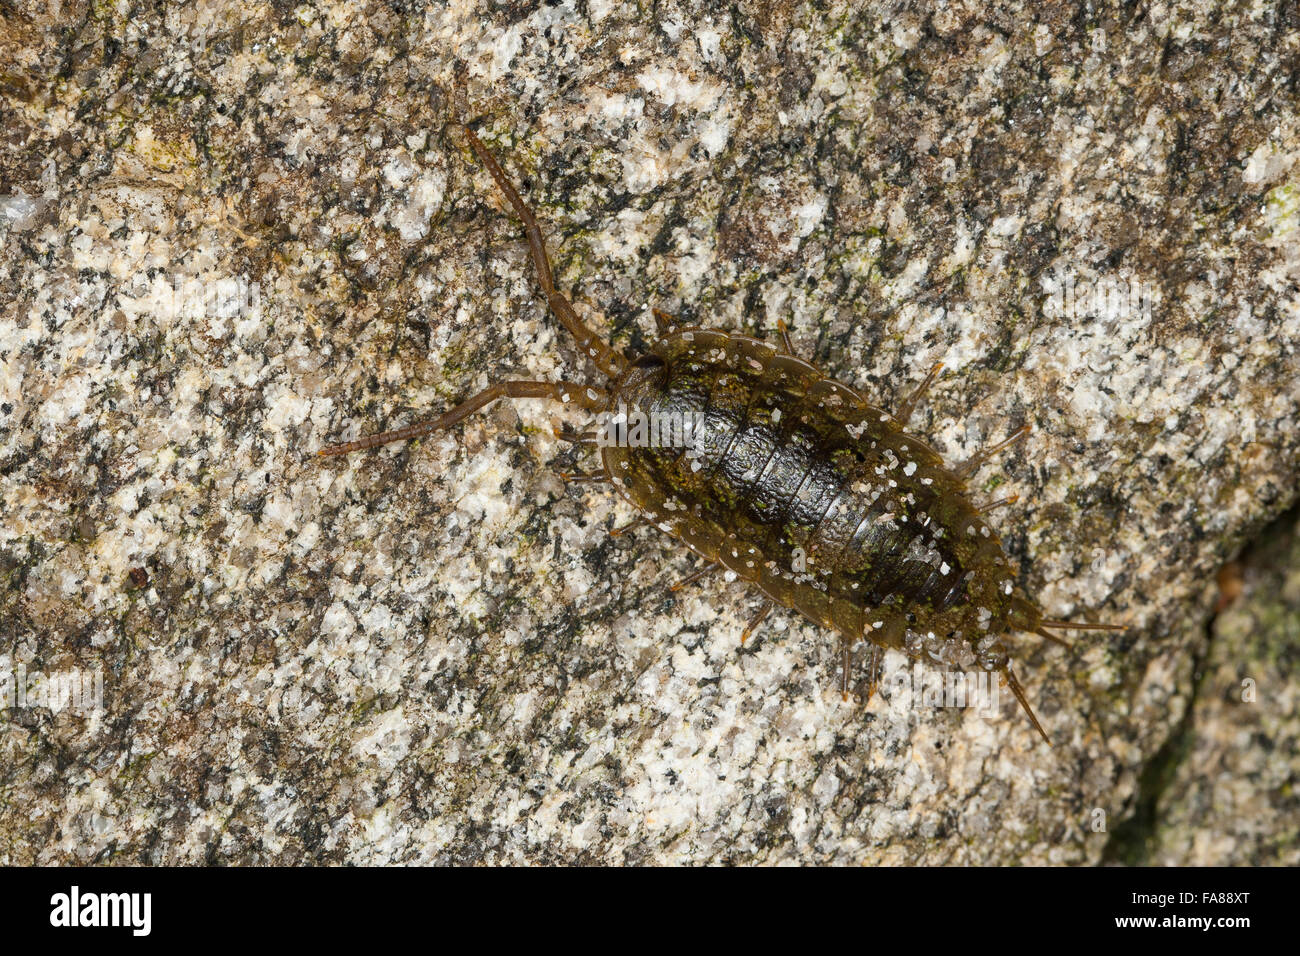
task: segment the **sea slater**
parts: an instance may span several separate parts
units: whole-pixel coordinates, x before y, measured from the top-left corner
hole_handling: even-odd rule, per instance
[[[905,425],[942,366],[936,364],[894,414],[877,407],[795,354],[785,324],[779,322],[780,346],[750,336],[699,327],[679,327],[663,312],[654,313],[660,336],[643,355],[628,357],[613,350],[585,325],[556,285],[537,219],[486,147],[467,125],[460,129],[524,226],[537,277],[552,311],[607,381],[601,386],[572,382],[507,381],[492,385],[437,418],[320,450],[321,457],[338,455],[442,431],[500,398],[542,398],[591,410],[605,427],[562,438],[599,449],[603,466],[597,474],[565,474],[566,480],[609,483],[641,513],[632,526],[650,524],[678,539],[706,562],[673,591],[715,571],[757,586],[765,600],[740,638],[746,640],[776,603],[840,633],[843,693],[848,693],[852,649],[861,639],[871,643],[866,697],[878,686],[884,650],[895,649],[917,660],[1000,673],[1040,736],[1049,741],[1014,674],[1002,635],[1024,630],[1069,647],[1052,629],[1122,629],[1118,625],[1050,620],[1015,584],[1010,562],[984,515],[1015,497],[977,507],[969,500],[965,481],[979,464],[1027,434],[1028,425],[954,469]]]

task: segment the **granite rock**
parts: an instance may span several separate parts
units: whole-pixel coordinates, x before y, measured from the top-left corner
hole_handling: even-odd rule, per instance
[[[1297,8],[1277,1],[1083,5],[1017,2],[553,2],[64,4],[9,0],[0,14],[0,671],[28,676],[0,718],[0,861],[7,863],[602,862],[1095,863],[1142,800],[1142,774],[1183,724],[1208,641],[1217,569],[1296,498],[1300,440],[1300,157]],[[650,306],[711,326],[769,336],[787,320],[798,351],[889,408],[937,361],[946,364],[914,427],[954,462],[1026,423],[1031,438],[975,477],[976,499],[1020,495],[996,520],[1024,587],[1054,616],[1123,622],[1124,634],[1082,635],[1070,652],[1018,636],[1017,666],[1056,748],[1048,750],[1005,694],[997,715],[926,705],[901,687],[911,664],[890,654],[884,692],[867,704],[840,699],[834,640],[792,613],[774,614],[757,640],[738,646],[756,599],[721,580],[670,594],[695,562],[655,532],[608,536],[633,515],[612,493],[561,482],[575,456],[552,433],[583,415],[532,401],[500,406],[425,442],[322,462],[313,453],[328,443],[418,420],[497,380],[593,375],[541,305],[519,229],[449,121],[470,117],[536,206],[553,251],[558,284],[617,348],[640,349],[655,335]],[[1236,784],[1245,807],[1270,788],[1267,728],[1246,735]],[[103,707],[70,708],[46,693],[66,674],[94,676]],[[1161,860],[1202,858],[1198,843],[1161,841]],[[1266,691],[1296,712],[1284,669]]]
[[[1132,841],[1123,847],[1144,863],[1195,865],[1300,865],[1300,709],[1294,677],[1300,637],[1300,527],[1294,512],[1269,531],[1242,562],[1230,567],[1225,602],[1241,592],[1215,619],[1209,647],[1199,672],[1195,703],[1180,733],[1174,733],[1152,765],[1147,841]]]

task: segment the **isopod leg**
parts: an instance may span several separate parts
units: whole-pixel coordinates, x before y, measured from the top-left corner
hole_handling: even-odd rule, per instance
[[[1000,507],[1016,503],[1019,499],[1019,494],[1015,494],[996,500],[978,508],[978,513],[982,515],[987,514]]]
[[[869,703],[879,687],[883,661],[884,651],[880,646],[872,644],[868,661],[868,668],[867,687],[864,704]]]
[[[498,163],[474,132],[467,125],[462,127],[473,150],[524,225],[530,250],[538,280],[552,310],[563,325],[574,337],[579,347],[607,377],[615,378],[627,368],[627,361],[587,328],[570,303],[554,286],[553,274],[540,228],[531,209],[523,200]]]
[[[1052,745],[1050,740],[1035,715],[1020,684],[1009,666],[1004,666],[1002,672],[1012,692],[1034,727],[1039,733],[1050,748]]]
[[[609,531],[610,537],[620,537],[648,523],[646,519],[638,517],[622,527],[614,528]]]
[[[557,439],[573,444],[594,446],[598,444],[598,438],[596,431],[588,431],[577,434],[576,435],[565,430],[559,429],[554,429],[553,432]]]
[[[1025,425],[1011,434],[1008,438],[989,448],[976,453],[971,459],[954,469],[956,474],[963,478],[969,477],[982,464],[1001,451],[1023,438],[1030,430],[1030,425]]]
[[[674,593],[679,591],[721,567],[717,562],[713,562],[706,565],[702,568],[692,573],[685,578],[670,586],[669,590]]]
[[[755,615],[750,620],[742,633],[740,641],[743,646],[748,639],[771,611],[774,603],[770,600],[764,600],[763,604]]]
[[[596,474],[590,474],[575,472],[557,472],[558,476],[567,483],[579,484],[582,483],[603,483],[611,480],[611,476],[607,473],[602,471]]]
[[[661,336],[666,334],[678,325],[676,317],[657,308],[652,308],[652,312],[656,325],[657,331]]]
[[[395,430],[372,435],[350,442],[329,446],[316,452],[319,456],[328,457],[370,448],[391,442],[411,440],[452,426],[473,413],[502,398],[543,398],[558,402],[572,402],[588,410],[603,409],[608,399],[604,391],[575,383],[510,381],[491,386],[435,419],[426,421]]]
[[[943,363],[936,363],[929,371],[926,376],[901,405],[895,415],[898,421],[907,424],[916,406],[926,393],[940,371],[944,367]]]
[[[792,341],[790,337],[788,327],[783,319],[778,319],[777,324],[778,329],[785,351],[790,354],[794,355],[794,350]]]

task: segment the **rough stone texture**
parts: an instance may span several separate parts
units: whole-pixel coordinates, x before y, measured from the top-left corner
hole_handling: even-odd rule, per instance
[[[1294,677],[1300,652],[1300,522],[1294,516],[1253,550],[1242,571],[1243,596],[1217,618],[1195,703],[1185,732],[1172,739],[1170,781],[1163,793],[1153,794],[1156,812],[1146,861],[1153,863],[1235,865],[1300,865],[1300,709]]]
[[[1300,308],[1299,19],[1287,2],[1088,5],[1028,3],[694,2],[184,3],[0,1],[0,671],[103,670],[103,714],[11,706],[0,721],[0,862],[1098,862],[1107,850],[1096,809],[1115,826],[1136,808],[1143,770],[1184,718],[1207,633],[1215,570],[1297,495]],[[637,348],[654,334],[648,304],[712,326],[770,335],[784,316],[800,351],[883,404],[895,404],[934,361],[947,363],[915,426],[954,461],[1027,422],[1031,439],[977,476],[976,499],[1021,495],[997,520],[1026,587],[1054,615],[1125,622],[1123,635],[1083,635],[1072,652],[1017,637],[1019,670],[1057,749],[1048,751],[1004,693],[999,720],[890,693],[863,705],[841,702],[832,637],[784,612],[742,651],[737,639],[756,602],[733,583],[665,591],[695,563],[653,532],[609,538],[632,515],[609,491],[564,486],[554,474],[574,461],[550,430],[582,416],[534,402],[495,408],[437,439],[324,463],[311,454],[322,445],[439,410],[493,380],[583,375],[583,363],[540,305],[518,228],[446,122],[463,103],[540,209],[562,286],[619,347]],[[1282,667],[1259,692],[1291,710],[1247,737],[1232,787],[1241,806],[1269,800],[1271,728],[1295,727]],[[1252,852],[1220,835],[1210,845],[1163,842],[1162,859],[1225,859]],[[1146,290],[1152,307],[1056,292],[1068,284]],[[910,666],[890,654],[886,686]]]

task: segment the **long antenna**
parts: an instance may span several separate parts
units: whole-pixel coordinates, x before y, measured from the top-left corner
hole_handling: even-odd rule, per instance
[[[566,297],[556,290],[551,267],[540,228],[533,213],[509,180],[499,164],[473,131],[466,125],[459,123],[478,158],[506,198],[517,216],[524,224],[531,255],[539,282],[551,308],[561,323],[574,337],[579,347],[607,377],[616,378],[626,370],[627,362],[584,324]]]

